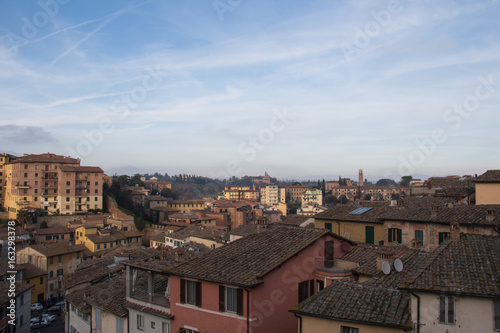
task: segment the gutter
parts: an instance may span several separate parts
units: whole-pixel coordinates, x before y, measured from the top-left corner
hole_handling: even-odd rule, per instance
[[[302,317],[300,316],[296,313],[294,313],[294,316],[298,318],[299,320],[299,333],[302,333]]]
[[[247,333],[250,333],[250,299],[249,290],[246,288],[243,289],[247,292]]]
[[[420,297],[414,293],[412,291],[411,295],[417,298],[417,324],[416,333],[420,333],[420,324],[421,326],[420,319]]]

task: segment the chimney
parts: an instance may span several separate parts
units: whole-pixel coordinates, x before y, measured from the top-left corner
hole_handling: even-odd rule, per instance
[[[450,225],[450,233],[451,239],[456,241],[460,240],[460,224],[457,222],[452,222]]]
[[[437,216],[439,209],[439,207],[437,206],[432,206],[431,209],[431,216],[435,217],[436,216]]]
[[[488,208],[486,216],[486,220],[490,222],[494,220],[495,218],[495,210],[489,209]]]
[[[267,218],[265,217],[258,217],[256,221],[257,229],[257,233],[260,233],[268,228]]]
[[[378,271],[382,271],[382,268],[383,262],[387,262],[392,266],[394,261],[394,257],[393,253],[383,252],[377,252],[377,257],[376,261],[377,269]]]

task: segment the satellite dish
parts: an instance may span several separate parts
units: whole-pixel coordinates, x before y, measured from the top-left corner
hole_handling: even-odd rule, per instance
[[[400,259],[396,259],[394,262],[394,267],[397,272],[401,272],[403,269],[403,263]]]
[[[391,267],[389,263],[385,261],[384,261],[382,265],[382,270],[385,275],[386,275],[390,274],[391,270]]]

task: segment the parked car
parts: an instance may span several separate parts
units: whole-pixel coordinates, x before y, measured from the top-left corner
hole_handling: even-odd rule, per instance
[[[65,307],[65,301],[62,301],[58,302],[54,305],[60,307],[60,308],[62,311]]]
[[[31,311],[38,311],[43,309],[43,305],[40,303],[34,303],[32,304],[31,305]]]
[[[51,314],[43,314],[42,317],[42,319],[45,319],[49,321],[50,322],[54,321],[56,318],[56,316]]]
[[[30,328],[39,328],[46,327],[50,325],[50,322],[46,319],[39,320],[39,318],[32,318],[30,322]]]
[[[58,306],[54,306],[50,307],[47,311],[49,313],[53,315],[59,316],[60,314],[61,316],[61,308]]]

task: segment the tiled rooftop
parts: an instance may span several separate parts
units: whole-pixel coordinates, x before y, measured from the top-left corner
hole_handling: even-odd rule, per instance
[[[59,166],[60,170],[64,172],[70,172],[89,173],[101,173],[105,172],[99,167],[91,166]]]
[[[37,162],[41,163],[45,162],[50,163],[56,163],[75,164],[80,164],[80,160],[64,156],[47,153],[48,154],[32,154],[20,157],[15,160],[14,163],[33,163]]]
[[[488,236],[473,234],[460,234],[460,240],[449,240],[445,242],[429,256],[427,260],[421,265],[416,273],[405,282],[401,287],[405,289],[434,292],[444,292],[454,294],[462,294],[480,296],[500,296],[500,236]]]
[[[0,307],[3,307],[2,308],[7,305],[10,300],[9,293],[10,287],[10,283],[6,281],[0,281]],[[17,282],[15,284],[15,291],[16,297],[19,295],[32,287],[32,286],[33,285],[25,283]]]
[[[67,228],[61,227],[52,227],[54,228],[50,228],[38,229],[34,230],[33,233],[40,236],[48,235],[61,234],[69,234],[70,232],[71,231]]]
[[[343,321],[370,323],[383,326],[398,327],[404,329],[411,328],[410,320],[409,301],[409,296],[407,292],[376,286],[370,286],[351,281],[342,280],[335,281],[325,289],[294,307],[291,311],[299,314]]]
[[[271,271],[317,240],[328,232],[326,230],[277,225],[265,231],[247,236],[210,252],[203,256],[195,258],[170,270],[171,274],[234,285],[251,287],[261,283],[263,276]]]
[[[32,249],[48,257],[58,255],[82,251],[87,248],[82,245],[71,245],[63,243],[50,243],[52,244],[36,245],[29,245]]]
[[[123,306],[126,301],[126,282],[125,273],[115,276],[109,281],[99,283],[87,289],[90,294],[87,298],[87,302],[91,305],[109,313],[111,313],[117,316],[124,317],[128,315],[128,310]]]
[[[47,275],[47,272],[42,269],[41,269],[30,263],[27,263],[23,264],[17,264],[16,266],[16,270],[21,271],[19,270],[23,270],[23,279],[30,279],[36,277],[43,276]]]
[[[500,170],[488,170],[488,171],[478,177],[473,180],[476,182],[480,182],[478,183],[485,182],[492,182],[497,183],[495,182],[500,182]]]

